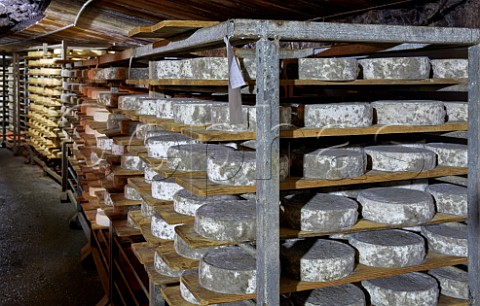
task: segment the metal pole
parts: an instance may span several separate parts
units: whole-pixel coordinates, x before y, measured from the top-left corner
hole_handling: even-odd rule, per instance
[[[257,143],[256,160],[257,192],[256,196],[257,224],[257,275],[256,279],[257,289],[257,305],[266,305],[270,306],[279,305],[280,280],[279,235],[279,126],[279,41],[263,37],[256,44],[257,84],[256,108],[257,118]]]
[[[3,72],[2,81],[3,83],[2,100],[3,105],[2,110],[3,119],[2,122],[2,147],[6,147],[6,117],[7,97],[6,90],[8,90],[8,85],[6,81],[6,72],[7,74],[6,65],[6,56],[5,52],[6,51],[2,52],[2,66]]]
[[[469,48],[468,56],[469,62],[469,73],[468,130],[468,258],[469,285],[470,293],[470,301],[469,305],[480,305],[480,288],[479,284],[480,274],[480,213],[479,205],[480,201],[480,162],[479,158],[480,146],[480,45],[476,45]]]

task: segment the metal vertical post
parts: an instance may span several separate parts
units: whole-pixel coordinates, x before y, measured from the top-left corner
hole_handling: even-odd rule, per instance
[[[279,117],[279,40],[273,40],[263,37],[256,44],[257,86],[256,104],[257,124],[256,138],[257,142],[256,160],[257,192],[256,196],[257,224],[257,262],[256,266],[257,270],[256,282],[257,286],[257,305],[279,305],[280,277],[279,238]]]
[[[13,53],[13,66],[13,88],[14,92],[13,99],[13,124],[12,122],[13,128],[13,151],[16,155],[18,148],[19,144],[20,132],[20,92],[20,73],[19,56],[17,53]]]
[[[8,104],[6,103],[7,99],[7,95],[6,91],[8,88],[6,80],[6,75],[7,71],[6,66],[7,65],[6,60],[6,55],[4,51],[2,54],[2,69],[3,73],[2,80],[3,87],[2,96],[2,113],[3,117],[2,124],[2,147],[6,147],[6,108]]]
[[[469,48],[468,56],[469,62],[469,69],[468,122],[468,254],[469,258],[468,263],[470,296],[470,305],[480,306],[480,288],[479,284],[480,272],[480,211],[479,207],[480,201],[480,108],[480,45],[476,45]]]

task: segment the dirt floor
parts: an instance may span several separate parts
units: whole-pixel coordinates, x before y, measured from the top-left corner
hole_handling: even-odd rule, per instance
[[[69,219],[75,211],[73,205],[60,202],[61,186],[51,178],[45,175],[38,165],[24,164],[24,157],[14,157],[10,150],[0,148],[0,305],[94,305],[103,297],[103,290],[94,267],[82,267],[80,263],[80,251],[87,241],[82,230],[69,230]]]

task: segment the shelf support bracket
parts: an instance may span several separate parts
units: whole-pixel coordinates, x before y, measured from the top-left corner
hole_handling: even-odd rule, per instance
[[[480,160],[479,156],[480,152],[480,45],[476,45],[469,48],[468,57],[469,61],[468,66],[469,79],[468,124],[468,206],[468,252],[469,260],[468,264],[469,278],[470,300],[469,305],[480,306],[480,287],[478,282],[480,278],[480,211],[479,207],[480,203]]]
[[[257,90],[256,101],[257,129],[256,133],[257,137],[256,163],[257,191],[256,197],[257,223],[257,275],[256,279],[257,289],[257,305],[279,305],[280,277],[279,238],[279,159],[279,73],[279,41],[262,37],[256,44]]]

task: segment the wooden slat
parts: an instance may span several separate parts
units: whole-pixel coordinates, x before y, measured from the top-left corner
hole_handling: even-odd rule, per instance
[[[144,179],[145,178],[136,177],[134,178],[128,178],[127,181],[129,185],[133,188],[140,194],[145,192],[150,193],[151,193],[151,185],[145,182]]]
[[[112,220],[112,225],[114,228],[115,232],[118,237],[128,237],[141,235],[141,233],[139,229],[134,228],[127,225],[127,220],[114,220],[113,222]]]
[[[146,223],[142,225],[141,225],[140,229],[142,234],[147,242],[152,245],[157,245],[163,244],[169,242],[169,240],[163,239],[153,236],[152,232],[151,231],[151,223]]]
[[[302,231],[286,227],[280,227],[280,239],[289,239],[327,236],[338,233],[351,233],[365,231],[389,229],[400,227],[397,225],[383,224],[370,221],[361,218],[355,225],[348,229],[331,232],[310,232]],[[191,248],[205,248],[238,244],[237,242],[217,241],[209,240],[196,233],[192,223],[186,223],[176,227],[175,231],[187,244]],[[460,222],[465,221],[465,218],[446,214],[437,213],[430,221],[425,223],[425,225],[436,224],[450,222]]]
[[[375,80],[369,80],[359,79],[352,81],[331,81],[309,80],[281,80],[281,85],[313,86],[317,86],[321,85],[326,86],[365,86],[388,85],[447,85],[466,84],[468,79],[431,79],[417,80],[391,80],[387,79]]]
[[[173,225],[189,223],[193,223],[195,219],[194,217],[180,214],[176,212],[175,211],[173,205],[174,204],[168,204],[164,205],[155,206],[154,211],[158,213],[163,220],[168,224]]]
[[[469,304],[467,300],[459,299],[451,297],[445,296],[446,295],[441,295],[438,302],[438,306],[468,306]]]
[[[154,255],[157,248],[157,246],[152,246],[150,245],[146,242],[143,242],[139,243],[133,243],[131,246],[133,252],[135,256],[136,256],[140,263],[144,265],[148,263],[154,262]]]
[[[194,86],[204,86],[208,87],[213,86],[228,86],[228,80],[203,80],[183,79],[153,79],[149,80],[149,85],[152,86],[189,86],[187,87]]]
[[[144,174],[144,170],[134,170],[124,169],[120,167],[115,167],[113,170],[114,175],[117,176],[143,176]]]
[[[210,21],[188,20],[164,20],[160,22],[151,26],[136,27],[128,32],[128,36],[136,38],[157,38],[157,39],[170,37],[201,28],[215,25],[219,23],[218,21]]]
[[[281,278],[280,292],[285,293],[308,290],[362,281],[386,277],[418,271],[424,271],[437,268],[459,264],[463,264],[467,262],[467,258],[461,257],[444,256],[432,253],[427,255],[423,264],[419,265],[401,268],[383,268],[371,267],[360,264],[357,265],[353,273],[349,276],[339,280],[328,282],[303,282],[284,277]],[[204,305],[233,302],[255,298],[255,294],[236,295],[216,293],[203,288],[198,282],[198,274],[182,275],[182,281],[198,300]]]
[[[159,159],[151,157],[148,156],[148,153],[145,153],[143,152],[138,154],[138,156],[146,163],[150,165],[148,166],[155,167],[156,167],[160,165],[168,163],[167,162],[167,160],[163,159]]]
[[[131,146],[143,146],[144,144],[144,140],[135,138],[130,136],[122,136],[120,137],[115,137],[113,138],[113,142],[118,145]]]
[[[159,245],[157,251],[170,268],[176,270],[187,270],[194,269],[198,267],[198,260],[194,260],[187,258],[178,255],[174,248],[173,243],[166,243]]]
[[[133,222],[137,228],[141,228],[144,225],[150,222],[150,218],[146,217],[143,216],[139,210],[134,210],[136,211],[129,211],[128,214],[128,218],[130,218]]]
[[[281,190],[291,190],[326,187],[361,184],[415,179],[441,177],[452,175],[462,175],[467,174],[467,168],[459,167],[451,167],[439,166],[432,170],[420,172],[385,172],[370,170],[365,175],[355,178],[333,180],[315,179],[307,179],[295,177],[290,177],[280,183]],[[176,180],[179,185],[193,193],[200,196],[209,196],[229,194],[239,194],[256,192],[256,186],[240,186],[222,185],[214,183],[205,178],[197,177],[193,178],[181,177],[177,177]]]
[[[181,124],[173,122],[173,120],[168,120],[160,119],[162,120],[157,120],[157,126],[158,126],[165,130],[176,132],[180,132],[185,129],[192,129],[204,130],[211,125],[191,125]]]
[[[125,198],[123,193],[113,193],[109,195],[113,203],[113,206],[116,207],[132,206],[141,205],[141,200],[133,200],[127,199]]]
[[[179,286],[167,286],[169,287],[161,288],[162,297],[163,296],[168,305],[183,306],[194,306],[197,304],[193,304],[189,302],[185,301],[181,295]]]
[[[459,122],[453,122],[440,125],[428,126],[394,126],[374,125],[370,127],[360,128],[327,128],[323,129],[301,128],[289,130],[282,130],[280,133],[281,138],[311,138],[316,137],[339,136],[362,135],[394,134],[407,133],[425,133],[436,132],[459,131],[466,131],[468,127],[467,123]],[[190,137],[196,140],[205,142],[210,141],[231,141],[252,140],[256,139],[256,132],[239,132],[223,131],[207,130],[203,128],[187,127],[181,130],[182,134]]]

